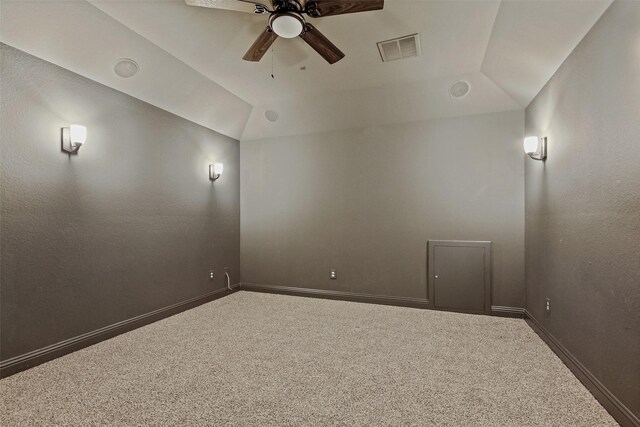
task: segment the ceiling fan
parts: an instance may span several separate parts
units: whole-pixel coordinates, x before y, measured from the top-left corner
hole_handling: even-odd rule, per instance
[[[384,0],[264,0],[271,3],[271,7],[256,0],[185,0],[187,5],[231,10],[261,14],[269,14],[268,25],[265,30],[256,40],[243,57],[247,61],[258,62],[278,37],[289,38],[300,37],[330,64],[337,62],[345,56],[339,49],[312,25],[306,22],[303,15],[315,18],[335,15],[370,11],[383,9]]]

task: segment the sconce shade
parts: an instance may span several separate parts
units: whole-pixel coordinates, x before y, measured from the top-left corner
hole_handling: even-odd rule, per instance
[[[210,180],[214,181],[218,179],[221,175],[223,171],[223,165],[224,164],[220,163],[209,164],[209,176]]]
[[[524,149],[525,153],[529,155],[532,159],[537,160],[545,160],[547,153],[547,139],[548,138],[544,137],[531,136],[524,139]]]
[[[524,150],[526,154],[530,154],[536,152],[538,148],[539,138],[535,136],[530,136],[532,137],[526,137],[524,140]]]
[[[72,145],[76,146],[80,146],[85,143],[87,134],[87,130],[85,126],[77,125],[74,124],[70,126],[70,141]]]
[[[87,130],[85,126],[77,125],[78,124],[73,124],[68,127],[63,127],[61,130],[61,148],[63,152],[70,154],[77,154],[79,150],[84,144],[86,142]]]

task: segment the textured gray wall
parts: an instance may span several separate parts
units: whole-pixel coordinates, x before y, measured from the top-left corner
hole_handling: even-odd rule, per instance
[[[2,44],[1,159],[1,358],[5,359],[224,287],[223,266],[230,266],[233,281],[239,279],[239,146],[238,142],[97,83]],[[88,141],[77,156],[69,157],[60,151],[60,128],[71,123],[87,125]],[[213,160],[225,162],[224,176],[213,184],[208,180],[207,164]],[[213,267],[220,273],[214,282],[208,281],[207,272]]]
[[[526,134],[549,136],[548,158],[545,163],[528,160],[526,164],[526,308],[605,385],[635,413],[640,416],[640,1],[615,1],[526,110]],[[551,298],[551,314],[544,315],[545,296]]]
[[[242,280],[247,282],[344,291],[381,295],[426,298],[426,244],[428,239],[490,240],[494,242],[493,263],[493,305],[524,307],[524,165],[521,145],[524,122],[523,111],[517,111],[341,131],[241,142],[241,224]],[[328,279],[330,268],[338,269],[338,281]]]

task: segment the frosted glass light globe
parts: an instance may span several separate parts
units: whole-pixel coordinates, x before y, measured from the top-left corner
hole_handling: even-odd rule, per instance
[[[303,29],[303,25],[301,20],[295,16],[290,14],[281,14],[274,18],[271,24],[272,30],[279,36],[285,38],[294,38],[298,36],[302,33]]]
[[[539,138],[535,136],[530,136],[532,137],[526,137],[524,140],[524,150],[526,154],[530,154],[538,152]]]
[[[70,127],[69,135],[71,144],[74,146],[82,146],[86,142],[87,130],[85,126],[78,125],[73,123]]]

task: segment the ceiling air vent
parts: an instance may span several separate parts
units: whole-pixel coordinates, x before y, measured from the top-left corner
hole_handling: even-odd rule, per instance
[[[419,34],[418,33],[376,43],[383,62],[387,62],[402,59],[413,57],[420,56],[420,49]]]

